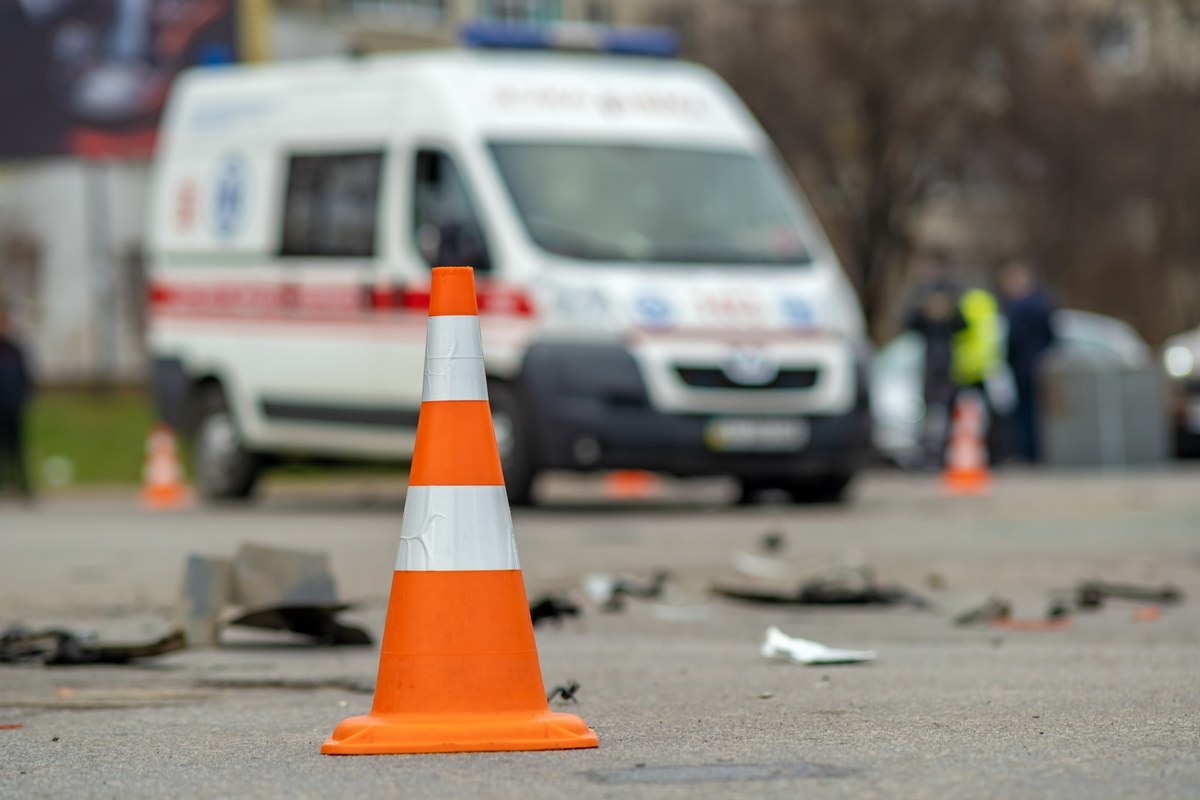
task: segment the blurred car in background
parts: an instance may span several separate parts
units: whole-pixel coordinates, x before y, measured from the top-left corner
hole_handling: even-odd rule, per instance
[[[1171,417],[1173,427],[1176,453],[1180,456],[1200,456],[1200,327],[1175,335],[1167,340],[1162,351],[1163,366],[1169,379],[1169,390]]]
[[[922,386],[924,345],[920,334],[909,331],[899,335],[876,352],[870,363],[871,403],[874,445],[885,459],[905,468],[915,467],[921,459],[921,430],[925,413]],[[1054,325],[1058,340],[1055,346],[1068,351],[1074,356],[1130,368],[1142,367],[1149,363],[1152,354],[1149,346],[1132,327],[1118,319],[1086,311],[1062,309],[1055,312]],[[1200,383],[1196,383],[1194,389],[1196,431],[1200,433]],[[1200,357],[1200,330],[1192,334],[1193,353]]]

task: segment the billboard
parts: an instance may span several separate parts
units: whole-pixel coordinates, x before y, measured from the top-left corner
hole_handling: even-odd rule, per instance
[[[92,157],[137,157],[151,154],[158,123],[172,79],[188,65],[228,63],[237,59],[236,0],[0,0],[0,159],[61,155]]]

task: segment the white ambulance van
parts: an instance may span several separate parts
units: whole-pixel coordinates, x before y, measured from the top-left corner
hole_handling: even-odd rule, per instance
[[[590,31],[598,54],[535,49],[554,38],[554,31],[475,27],[464,38],[476,46],[446,51],[259,66],[198,68],[181,76],[170,98],[155,166],[150,241],[150,351],[160,414],[190,436],[199,486],[211,498],[247,497],[264,467],[292,458],[404,460],[411,455],[420,403],[430,270],[433,265],[471,265],[476,271],[491,402],[508,490],[514,503],[527,502],[534,477],[543,471],[637,468],[681,475],[732,474],[746,489],[783,488],[799,501],[839,499],[868,452],[870,438],[862,312],[835,255],[762,130],[728,86],[706,68],[661,56],[669,44],[654,31]],[[517,49],[489,47],[494,37]]]

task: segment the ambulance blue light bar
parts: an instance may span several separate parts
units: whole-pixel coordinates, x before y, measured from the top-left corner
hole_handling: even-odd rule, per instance
[[[460,31],[460,39],[464,46],[493,49],[554,50],[590,51],[626,55],[635,55],[668,58],[676,56],[679,49],[678,36],[670,29],[655,27],[612,27],[580,23],[570,23],[554,25],[535,25],[500,22],[475,21],[464,25]]]

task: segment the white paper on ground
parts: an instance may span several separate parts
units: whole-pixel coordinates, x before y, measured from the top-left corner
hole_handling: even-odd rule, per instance
[[[824,665],[854,663],[874,660],[877,656],[876,651],[849,650],[832,648],[817,642],[788,636],[775,626],[771,626],[767,631],[761,650],[762,655],[769,658],[784,657],[799,663],[810,665]]]

